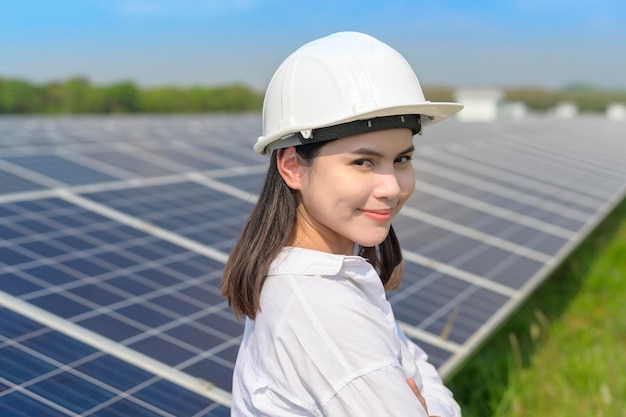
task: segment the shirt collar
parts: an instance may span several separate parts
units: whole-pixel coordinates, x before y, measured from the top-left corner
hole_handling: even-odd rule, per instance
[[[303,248],[295,247],[284,247],[271,265],[268,275],[296,274],[303,275],[337,275],[345,264],[362,264],[368,262],[360,256],[352,256],[340,255]]]

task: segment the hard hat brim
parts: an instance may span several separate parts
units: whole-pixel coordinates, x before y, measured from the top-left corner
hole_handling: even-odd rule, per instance
[[[268,136],[261,136],[253,147],[254,151],[260,154],[266,154],[268,145],[272,144],[271,149],[277,149],[294,145],[292,140],[283,140],[298,132],[332,126],[357,120],[362,120],[379,117],[407,114],[417,114],[422,115],[422,126],[427,126],[432,125],[453,115],[462,110],[464,106],[460,103],[448,102],[431,102],[427,101],[422,103],[385,108],[340,119],[323,125],[309,126],[292,126],[287,129],[280,131]]]

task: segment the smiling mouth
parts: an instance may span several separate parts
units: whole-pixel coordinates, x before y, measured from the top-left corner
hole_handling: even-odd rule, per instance
[[[360,209],[362,210],[358,210],[363,213],[363,215],[373,220],[378,221],[387,221],[391,219],[393,211],[391,209],[379,210],[366,210]]]

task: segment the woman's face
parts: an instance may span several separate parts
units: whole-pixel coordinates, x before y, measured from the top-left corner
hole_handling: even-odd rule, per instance
[[[392,129],[356,135],[329,142],[321,148],[311,167],[301,166],[300,199],[294,245],[335,253],[352,255],[354,243],[368,247],[380,244],[388,234],[392,220],[414,190],[415,180],[411,160],[413,152],[412,133],[409,129]]]

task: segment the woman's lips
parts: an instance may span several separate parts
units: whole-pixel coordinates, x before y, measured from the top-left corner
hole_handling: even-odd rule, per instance
[[[382,222],[390,220],[392,216],[392,210],[390,209],[378,210],[368,210],[360,209],[360,210],[363,214],[365,216],[373,220]]]

